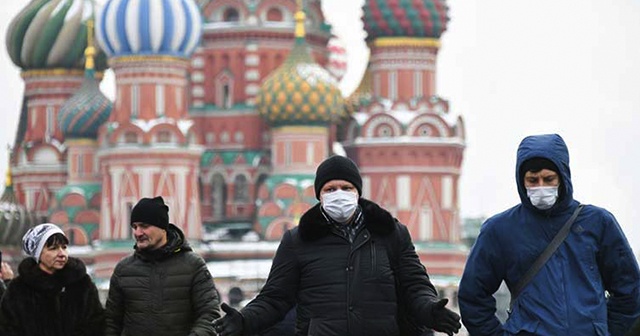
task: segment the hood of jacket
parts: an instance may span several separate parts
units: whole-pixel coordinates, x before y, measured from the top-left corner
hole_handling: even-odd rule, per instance
[[[60,289],[83,279],[86,274],[86,266],[80,259],[69,257],[67,262],[64,268],[58,271],[53,274],[49,274],[41,270],[38,264],[34,258],[28,257],[21,262],[18,268],[19,275],[22,280],[31,287],[40,291],[47,291],[60,290]]]
[[[331,232],[331,225],[328,220],[321,211],[320,203],[317,203],[302,216],[299,223],[298,230],[300,237],[303,241],[313,241],[325,236]],[[395,219],[390,213],[371,201],[361,198],[358,202],[363,211],[365,227],[371,232],[386,235],[392,232],[396,228],[395,223]]]
[[[557,134],[547,134],[530,136],[523,139],[519,146],[517,151],[516,170],[516,179],[518,191],[522,204],[526,207],[532,210],[549,215],[559,213],[568,208],[571,204],[573,200],[573,189],[569,164],[569,154],[567,146],[561,136]],[[524,172],[520,172],[523,162],[536,157],[544,158],[551,161],[558,167],[560,176],[559,197],[554,206],[546,210],[541,210],[532,205],[524,185]]]
[[[163,260],[177,253],[191,251],[193,251],[186,239],[182,230],[173,224],[169,224],[167,231],[167,243],[163,246],[155,250],[139,250],[134,244],[135,254],[145,260]]]

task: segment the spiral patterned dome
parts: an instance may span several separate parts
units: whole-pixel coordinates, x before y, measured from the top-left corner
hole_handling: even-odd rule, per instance
[[[335,80],[329,72],[313,61],[306,49],[306,44],[296,43],[283,65],[274,71],[263,83],[257,98],[258,111],[270,125],[278,126],[287,125],[324,125],[338,117],[342,112],[343,98]]]
[[[202,18],[199,8],[193,0],[108,0],[97,15],[96,26],[96,36],[100,45],[109,57],[115,57],[133,55],[167,55],[188,58],[198,45],[202,32]]]
[[[8,170],[5,184],[5,188],[1,197],[0,198],[0,245],[20,245],[22,237],[26,232],[30,228],[35,224],[35,216],[31,213],[27,211],[25,207],[19,204],[14,192],[12,183],[10,170]]]
[[[83,69],[84,59],[83,53],[87,45],[87,35],[86,22],[94,16],[94,6],[92,0],[32,0],[9,24],[6,37],[6,46],[12,62],[23,70],[57,68],[74,69]],[[106,66],[106,58],[103,52],[99,52],[96,61],[97,70],[104,70]]]
[[[372,40],[379,37],[413,37],[440,38],[441,34],[446,30],[448,19],[448,8],[445,0],[366,0],[363,9],[364,14],[363,19],[365,30],[368,34],[367,40]]]
[[[99,90],[99,82],[95,79],[93,70],[86,70],[84,80],[79,90],[63,104],[59,111],[58,118],[58,124],[66,138],[96,138],[99,127],[107,120],[110,115],[113,105],[111,101]]]

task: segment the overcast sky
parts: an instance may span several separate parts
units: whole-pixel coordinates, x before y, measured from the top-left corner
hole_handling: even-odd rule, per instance
[[[437,93],[450,102],[451,112],[462,115],[466,123],[467,139],[460,190],[461,194],[460,207],[463,216],[489,216],[519,202],[515,184],[515,153],[520,140],[528,134],[560,133],[569,146],[575,198],[584,203],[598,205],[611,211],[617,218],[632,244],[636,255],[640,254],[640,196],[633,194],[634,190],[640,192],[640,151],[637,140],[640,126],[640,0],[619,0],[604,2],[600,0],[485,0],[481,1],[449,0],[450,20],[448,30],[441,38],[442,46],[438,58]],[[7,164],[6,144],[13,142],[21,104],[23,85],[18,69],[9,60],[4,43],[7,26],[15,14],[29,2],[25,0],[0,2],[0,75],[0,110],[2,114],[0,125],[0,173],[4,176]],[[349,69],[341,85],[346,95],[357,86],[368,56],[360,19],[363,0],[323,0],[327,20],[334,25],[335,33],[345,41],[349,58]],[[103,89],[112,97],[112,82],[103,83]]]

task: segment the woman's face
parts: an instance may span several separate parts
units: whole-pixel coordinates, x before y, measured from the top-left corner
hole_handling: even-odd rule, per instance
[[[47,273],[52,274],[59,270],[63,269],[66,264],[68,260],[68,252],[66,244],[55,244],[53,245],[44,247],[41,253],[39,266],[43,271]]]

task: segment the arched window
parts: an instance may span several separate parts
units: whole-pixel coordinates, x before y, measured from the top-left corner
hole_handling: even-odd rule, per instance
[[[227,188],[223,177],[218,174],[213,177],[211,184],[211,199],[213,219],[215,220],[219,220],[224,218],[226,213],[226,206]]]
[[[238,22],[240,18],[240,16],[238,10],[234,8],[230,7],[226,9],[225,10],[223,14],[223,21],[228,22]]]
[[[284,18],[283,19],[283,14],[281,10],[279,8],[273,7],[268,10],[267,15],[266,14],[267,21],[274,22],[282,22]]]
[[[247,202],[249,198],[248,195],[248,184],[246,176],[242,175],[238,175],[235,177],[234,184],[234,201],[239,202]]]

